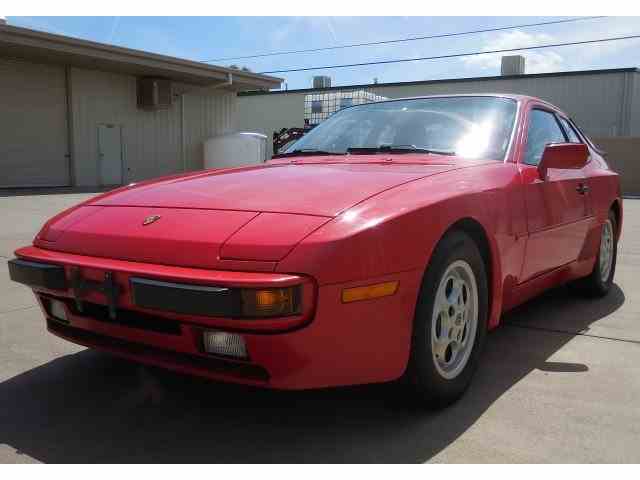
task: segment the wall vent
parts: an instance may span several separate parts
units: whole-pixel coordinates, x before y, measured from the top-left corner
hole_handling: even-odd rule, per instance
[[[137,89],[137,102],[138,108],[148,110],[156,110],[170,107],[172,102],[172,85],[170,80],[161,78],[149,77],[138,78]]]

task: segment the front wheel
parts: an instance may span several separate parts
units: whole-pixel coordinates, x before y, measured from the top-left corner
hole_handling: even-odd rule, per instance
[[[447,234],[438,244],[423,279],[416,309],[410,361],[407,372],[407,379],[414,392],[431,406],[440,407],[453,403],[463,394],[470,382],[478,363],[486,331],[488,312],[487,278],[484,263],[476,244],[465,232],[455,231]]]

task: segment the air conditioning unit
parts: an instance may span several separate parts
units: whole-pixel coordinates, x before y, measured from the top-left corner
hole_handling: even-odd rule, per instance
[[[138,108],[148,110],[156,110],[170,107],[172,102],[172,85],[170,80],[162,78],[150,77],[138,78],[137,91],[137,102]]]
[[[327,76],[314,76],[313,79],[313,89],[330,88],[331,86],[331,77]]]
[[[501,60],[501,76],[520,75],[525,75],[525,57],[521,55],[512,55],[510,56],[503,56]]]

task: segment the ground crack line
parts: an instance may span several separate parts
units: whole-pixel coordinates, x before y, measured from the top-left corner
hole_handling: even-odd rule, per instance
[[[524,325],[520,324],[510,323],[506,323],[505,326],[534,330],[543,331],[554,333],[558,333],[570,335],[582,336],[601,339],[634,344],[640,345],[640,341],[637,340],[623,339],[612,337],[591,334],[578,332],[574,332],[563,330],[544,327],[537,327]]]

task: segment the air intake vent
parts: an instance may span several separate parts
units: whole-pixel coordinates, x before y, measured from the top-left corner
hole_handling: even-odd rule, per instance
[[[171,81],[167,79],[159,78],[146,77],[138,79],[137,92],[137,100],[138,108],[148,110],[156,110],[170,107],[172,100],[172,88]]]

